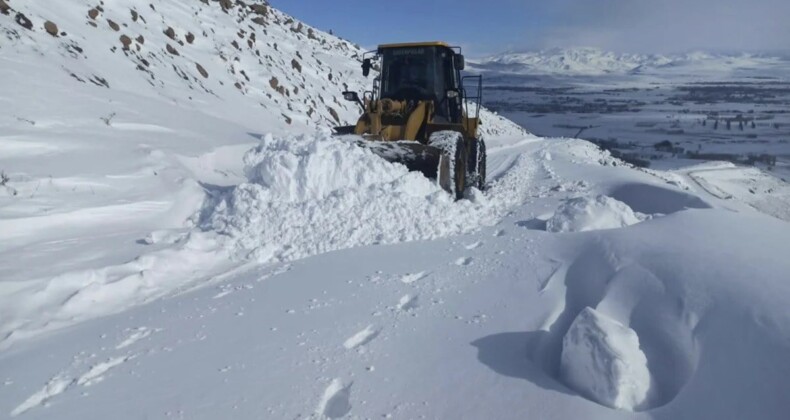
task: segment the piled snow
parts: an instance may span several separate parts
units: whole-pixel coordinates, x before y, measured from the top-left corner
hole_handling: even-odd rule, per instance
[[[605,195],[600,195],[593,197],[579,197],[570,199],[564,202],[547,222],[547,230],[551,232],[578,232],[594,230],[618,228],[638,223],[644,219],[644,215],[636,213],[626,204]]]
[[[634,410],[647,401],[651,385],[651,376],[647,366],[647,360],[639,345],[639,339],[635,331],[589,307],[581,311],[572,324],[563,341],[561,360],[561,376],[567,384],[583,394],[606,406],[628,410]]]
[[[209,201],[204,209],[201,226],[227,236],[226,246],[234,250],[241,258],[252,258],[260,262],[291,260],[329,251],[365,245],[431,239],[475,230],[482,226],[495,224],[511,205],[523,199],[526,186],[518,186],[512,175],[504,177],[491,190],[507,189],[516,190],[507,195],[490,194],[486,196],[473,191],[469,200],[456,201],[431,180],[416,172],[410,172],[402,165],[388,162],[354,143],[360,139],[354,136],[335,138],[325,131],[319,131],[315,135],[279,136],[268,135],[244,157],[247,181]]]
[[[481,107],[479,116],[480,122],[478,129],[478,136],[485,140],[501,137],[507,138],[522,137],[530,135],[524,128],[492,111],[485,108]]]

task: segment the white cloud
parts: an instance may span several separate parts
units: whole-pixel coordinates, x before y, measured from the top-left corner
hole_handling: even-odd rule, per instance
[[[557,23],[550,28],[534,35],[534,42],[529,42],[527,47],[590,46],[623,51],[654,52],[664,52],[700,49],[755,51],[764,50],[787,50],[790,46],[790,3],[786,0],[753,0],[749,2],[741,0],[668,0],[657,1],[635,0],[557,0],[545,11],[550,20]]]

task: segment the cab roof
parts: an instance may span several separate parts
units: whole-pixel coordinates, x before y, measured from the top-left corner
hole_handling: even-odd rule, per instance
[[[449,44],[439,41],[432,41],[430,42],[421,42],[403,43],[383,44],[378,46],[378,50],[397,48],[420,47],[425,47],[436,46],[450,48]]]

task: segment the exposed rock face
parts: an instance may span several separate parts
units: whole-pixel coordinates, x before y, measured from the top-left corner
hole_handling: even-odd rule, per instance
[[[10,10],[11,10],[10,6],[3,0],[0,0],[0,13],[7,15],[8,15]]]
[[[195,35],[191,33],[188,33],[185,38],[188,44],[192,44],[193,43],[195,39]]]
[[[44,28],[46,32],[55,37],[57,37],[59,32],[58,27],[56,24],[50,21],[46,21],[44,25]]]
[[[264,16],[268,16],[269,10],[267,5],[257,4],[256,5],[252,5],[250,6],[253,12],[253,13]]]
[[[179,56],[180,55],[176,49],[176,48],[169,44],[167,44],[166,48],[167,52],[173,55]]]
[[[220,6],[226,11],[233,8],[234,4],[232,0],[220,0]]]
[[[88,15],[91,19],[95,20],[98,16],[99,15],[99,11],[95,8],[88,10]]]
[[[120,26],[115,22],[111,20],[107,19],[109,20],[107,21],[110,28],[117,32],[118,31],[120,30]]]
[[[292,59],[291,64],[293,69],[298,70],[296,71],[300,72],[302,71],[302,67],[300,63],[296,59]]]
[[[203,68],[203,66],[198,63],[196,63],[196,67],[198,71],[204,78],[208,78],[209,76],[208,72]]]
[[[33,29],[33,25],[31,21],[25,15],[21,13],[17,13],[15,17],[15,19],[16,23],[26,29],[31,30]]]
[[[176,35],[174,30],[172,27],[168,27],[164,32],[164,34],[173,40],[176,40]]]
[[[144,37],[141,35],[139,35],[136,39],[136,40],[139,44],[144,45],[145,41]]]
[[[124,50],[128,50],[132,42],[131,38],[126,35],[121,35],[120,38],[121,44],[122,42],[123,48]]]
[[[330,107],[328,107],[328,110],[330,114],[334,119],[337,123],[340,123],[340,119],[338,114],[336,110],[334,108]]]

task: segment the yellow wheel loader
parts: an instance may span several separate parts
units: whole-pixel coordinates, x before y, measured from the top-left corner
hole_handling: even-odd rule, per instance
[[[363,57],[362,66],[363,75],[367,77],[376,64],[381,70],[374,80],[372,90],[364,92],[361,99],[357,92],[343,92],[344,98],[359,104],[363,111],[356,125],[335,127],[335,133],[339,135],[355,134],[364,138],[358,142],[387,160],[404,164],[410,170],[422,172],[428,178],[436,179],[440,186],[458,199],[463,198],[466,187],[486,188],[486,156],[485,143],[477,137],[482,91],[482,76],[461,76],[464,65],[464,58],[459,47],[452,47],[442,42],[424,42],[380,45],[377,50],[366,53]],[[469,95],[464,87],[470,80],[473,87],[473,96]]]

